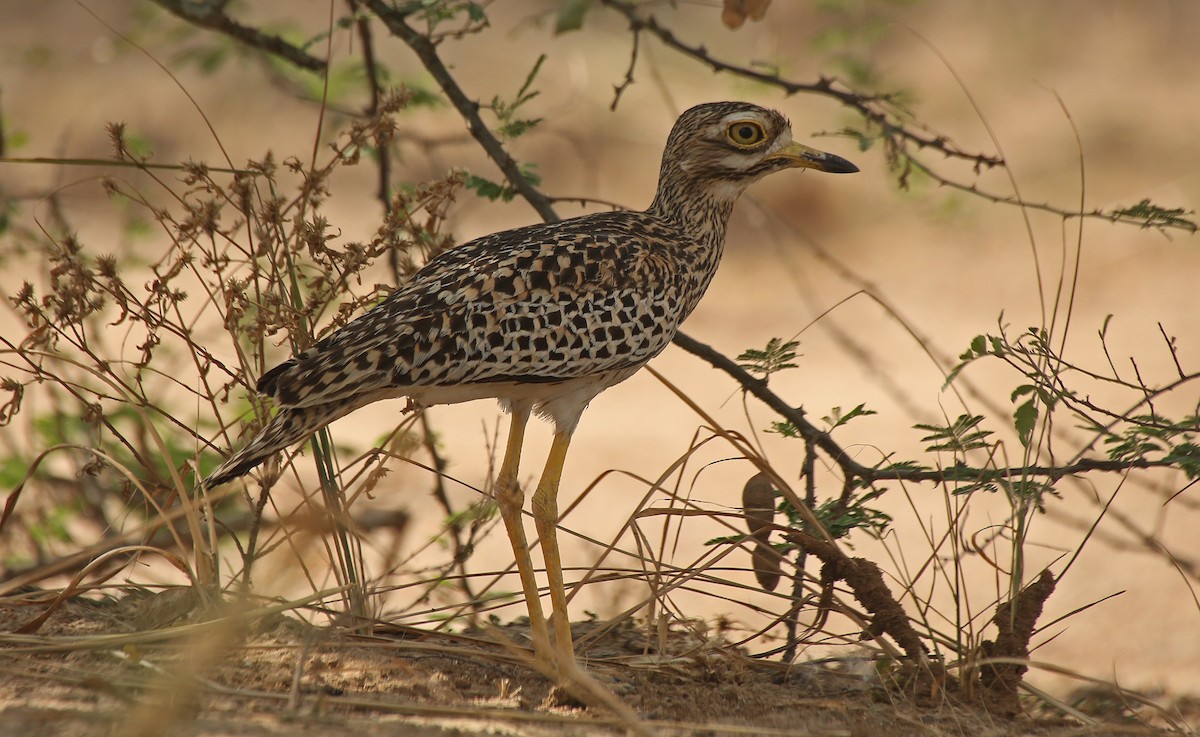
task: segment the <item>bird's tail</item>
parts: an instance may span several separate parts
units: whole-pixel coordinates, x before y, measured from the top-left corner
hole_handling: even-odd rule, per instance
[[[302,407],[284,407],[251,442],[233,455],[203,481],[205,488],[211,489],[244,475],[275,454],[307,438],[319,429],[377,398],[370,395],[357,395],[322,404]]]

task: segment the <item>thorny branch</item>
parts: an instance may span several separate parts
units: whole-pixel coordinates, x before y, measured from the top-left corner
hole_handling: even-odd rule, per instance
[[[630,55],[630,59],[625,76],[621,83],[614,86],[614,95],[610,107],[610,111],[615,111],[623,94],[634,82],[634,73],[638,61],[641,35],[640,30],[635,28],[633,31],[632,45]]]
[[[211,0],[204,2],[197,0],[152,0],[159,6],[190,24],[225,34],[247,46],[267,52],[309,71],[321,72],[325,70],[327,61],[311,55],[280,37],[237,22],[224,13],[228,0]]]
[[[677,333],[674,343],[734,378],[743,388],[795,426],[810,448],[819,448],[837,464],[843,473],[845,489],[887,480],[941,483],[960,482],[974,484],[1011,479],[1045,478],[1053,480],[1087,471],[1119,471],[1134,468],[1167,467],[1173,464],[1168,460],[1135,459],[1124,461],[1082,459],[1065,466],[1028,466],[1005,468],[972,468],[960,465],[942,469],[872,467],[856,462],[830,435],[808,422],[802,409],[790,405],[728,357],[683,333]],[[923,678],[940,678],[941,669],[928,659],[920,638],[881,578],[880,570],[867,560],[847,556],[835,543],[798,531],[791,531],[793,541],[803,550],[820,558],[824,564],[823,579],[846,581],[862,605],[874,616],[868,630],[873,636],[888,635],[896,641],[910,658],[922,666]],[[366,0],[419,57],[428,71],[465,120],[470,131],[512,185],[547,221],[558,220],[550,199],[525,179],[498,139],[491,133],[479,115],[480,106],[469,99],[438,57],[436,46],[404,23],[402,15],[383,6],[381,0]]]
[[[920,638],[909,624],[901,608],[890,595],[878,569],[868,561],[846,556],[834,543],[797,531],[804,536],[803,547],[822,559],[830,576],[847,581],[865,607],[874,615],[871,630],[876,636],[886,634],[894,638],[911,658],[929,667]],[[464,117],[472,133],[505,174],[509,181],[549,222],[558,219],[547,197],[526,181],[499,141],[492,135],[478,115],[479,106],[468,101],[462,90],[439,59],[434,45],[404,24],[401,15],[393,12],[386,21],[417,54],[443,91]],[[755,384],[760,399],[768,395],[774,399],[769,405],[787,410],[785,416],[809,430],[805,437],[839,461],[857,467],[859,478],[870,471],[851,460],[829,435],[818,430],[805,421],[801,411],[793,409],[766,390],[765,384],[756,380],[727,358],[680,332],[674,343],[701,357],[711,354],[715,366]],[[379,13],[380,0],[366,0]]]
[[[802,438],[813,443],[831,457],[847,479],[858,479],[865,483],[890,480],[935,483],[982,483],[1013,479],[1046,478],[1053,482],[1065,477],[1089,471],[1107,471],[1112,472],[1159,467],[1174,467],[1175,462],[1168,459],[1155,460],[1138,458],[1123,461],[1082,458],[1068,465],[1045,466],[1041,465],[988,468],[956,466],[935,470],[908,468],[874,467],[858,463],[827,433],[821,430],[807,420],[802,409],[793,407],[768,388],[766,383],[747,372],[735,362],[711,347],[679,332],[675,344],[729,375],[747,391],[795,426]]]
[[[907,144],[940,152],[948,158],[970,162],[977,171],[1006,165],[1001,157],[966,151],[955,145],[948,137],[905,123],[894,108],[893,94],[864,94],[850,90],[837,78],[822,76],[814,83],[796,82],[770,72],[717,59],[702,46],[685,43],[652,16],[641,16],[637,4],[624,0],[601,0],[602,4],[625,16],[633,35],[630,61],[623,81],[615,86],[611,109],[615,110],[624,91],[633,84],[642,31],[650,33],[665,45],[717,71],[734,74],[783,90],[788,95],[804,92],[825,95],[856,111],[867,123],[877,127],[891,165],[899,171],[900,186],[905,186],[910,172],[917,169],[938,184],[999,204],[1014,205],[1070,218],[1095,218],[1165,231],[1174,228],[1196,233],[1197,227],[1188,210],[1164,210],[1145,202],[1124,209],[1071,211],[1045,203],[1028,203],[1017,197],[996,194],[946,177],[905,151]],[[327,62],[276,36],[239,23],[224,13],[229,0],[154,0],[158,5],[191,24],[228,35],[238,41],[291,62],[304,69],[320,72],[326,69]],[[462,36],[462,31],[444,36],[423,35],[408,26],[405,19],[412,11],[387,6],[380,0],[371,0],[366,3],[384,23],[416,53],[431,73],[436,65],[445,70],[435,51],[442,39]],[[470,132],[504,173],[511,185],[548,221],[558,220],[544,197],[538,198],[536,190],[519,172],[514,161],[498,143],[479,134],[487,129],[472,125]],[[468,109],[479,105],[462,96],[450,100],[470,124]],[[363,0],[357,0],[350,5],[357,11]],[[364,23],[359,19],[360,34],[365,36]]]
[[[469,99],[461,88],[455,81],[437,53],[437,47],[427,36],[420,33],[406,23],[406,14],[390,6],[382,0],[367,0],[367,4],[378,16],[389,30],[399,38],[414,52],[467,124],[471,134],[504,175],[510,186],[529,202],[544,220],[551,222],[559,219],[546,196],[539,191],[521,173],[516,162],[499,141],[490,131],[479,116],[480,104]]]
[[[1162,211],[1158,213],[1138,213],[1138,207],[1112,210],[1069,211],[1047,203],[1033,203],[1012,195],[1000,195],[980,189],[976,184],[964,184],[948,178],[922,162],[910,157],[907,163],[941,186],[957,190],[996,204],[1014,205],[1030,210],[1036,210],[1060,216],[1065,219],[1080,218],[1094,218],[1146,228],[1152,227],[1161,230],[1176,228],[1194,233],[1198,228],[1188,218],[1189,213],[1182,211]]]
[[[809,422],[801,409],[792,406],[732,360],[705,344],[681,332],[673,339],[676,345],[729,375],[750,393],[795,426],[802,437],[826,453],[840,468],[848,482],[856,479],[865,484],[889,480],[934,483],[984,483],[1012,479],[1047,478],[1052,481],[1071,475],[1089,471],[1120,471],[1135,468],[1170,467],[1174,463],[1169,460],[1134,459],[1121,461],[1084,458],[1065,466],[1023,466],[1003,468],[978,468],[958,466],[934,470],[911,468],[871,467],[857,462],[828,434]],[[428,71],[465,120],[472,134],[504,174],[508,182],[549,222],[559,220],[550,199],[521,175],[515,162],[479,116],[479,104],[470,101],[439,57],[436,46],[405,23],[403,14],[389,7],[381,0],[365,0],[418,56]]]
[[[963,159],[972,163],[978,168],[988,168],[1004,165],[1004,161],[997,157],[979,153],[969,153],[957,147],[944,136],[918,132],[896,121],[896,116],[881,107],[891,102],[890,95],[866,95],[843,89],[844,85],[835,78],[821,76],[816,83],[802,83],[788,80],[778,75],[722,61],[711,56],[703,46],[693,46],[679,40],[671,30],[661,25],[653,16],[645,17],[639,14],[636,4],[622,0],[601,0],[602,4],[618,12],[626,18],[635,34],[645,31],[659,39],[663,44],[705,64],[715,71],[731,73],[778,88],[790,95],[802,92],[821,94],[835,99],[853,109],[870,122],[879,126],[884,136],[894,136],[912,143],[922,148],[932,148],[951,158]]]
[[[854,460],[835,440],[807,420],[802,409],[792,406],[732,360],[681,332],[674,340],[677,345],[732,377],[743,388],[793,425],[806,442],[809,458],[807,476],[812,484],[811,459],[815,448],[828,455],[843,473],[846,494],[855,486],[890,480],[932,483],[972,483],[1039,477],[1053,480],[1087,471],[1120,471],[1135,468],[1170,467],[1172,460],[1116,460],[1081,459],[1064,466],[1025,466],[1005,468],[971,468],[961,464],[937,470],[904,467],[866,466]],[[942,136],[908,127],[894,110],[888,95],[863,95],[848,90],[835,78],[821,77],[815,83],[801,84],[761,71],[724,62],[711,57],[703,47],[687,45],[653,18],[641,16],[636,5],[625,0],[601,0],[602,4],[625,16],[634,35],[633,53],[623,82],[616,88],[615,105],[625,88],[632,84],[641,33],[649,33],[665,45],[709,66],[715,71],[733,73],[783,90],[788,94],[803,92],[826,95],[857,111],[868,122],[879,128],[894,160],[923,172],[939,182],[999,202],[1031,206],[1011,199],[995,196],[941,177],[903,152],[906,145],[938,151],[946,156],[973,163],[977,170],[1004,165],[1002,158],[964,152]],[[559,219],[551,200],[530,182],[480,116],[481,106],[466,95],[438,55],[439,38],[415,30],[408,22],[411,15],[382,0],[349,0],[351,8],[367,7],[413,51],[464,120],[470,133],[512,186],[547,222]],[[896,640],[908,656],[930,666],[922,642],[872,562],[847,556],[835,543],[799,530],[790,530],[792,543],[823,561],[822,581],[846,581],[864,608],[874,616],[868,631],[877,636],[886,634]],[[155,0],[158,4],[194,24],[228,34],[246,44],[278,55],[306,69],[324,69],[325,63],[276,38],[239,25],[224,14],[225,0]],[[1129,222],[1141,222],[1107,213],[1072,213],[1045,206],[1032,206],[1068,217],[1094,216]],[[373,56],[368,28],[360,21],[359,28],[369,66]],[[372,72],[373,107],[378,104],[379,88]]]
[[[729,375],[744,389],[791,423],[805,440],[805,471],[808,509],[815,506],[814,458],[818,449],[837,465],[843,476],[842,512],[854,489],[887,480],[955,484],[1041,477],[1053,480],[1083,472],[1174,466],[1173,460],[1078,460],[1063,466],[1026,466],[1007,468],[970,468],[961,464],[937,470],[878,465],[869,467],[856,461],[828,434],[806,420],[803,410],[788,403],[732,360],[682,333],[674,343]],[[1046,205],[1030,205],[948,180],[906,154],[896,139],[985,167],[1005,165],[1001,159],[963,152],[942,136],[927,135],[907,126],[893,110],[887,96],[860,95],[842,88],[836,79],[822,77],[815,84],[803,85],[773,75],[711,59],[704,48],[685,45],[652,18],[638,18],[633,4],[619,0],[600,0],[605,5],[626,14],[633,32],[633,49],[624,80],[615,88],[613,108],[633,81],[643,31],[718,71],[730,72],[780,87],[789,94],[805,91],[834,97],[883,130],[881,134],[903,165],[920,170],[938,182],[999,202],[1026,206],[1070,217],[1103,217],[1124,222],[1141,222],[1121,213],[1068,213]],[[351,8],[372,97],[366,117],[380,114],[385,93],[376,59],[367,8],[414,52],[466,123],[470,133],[503,174],[507,182],[547,221],[558,220],[553,199],[536,189],[481,117],[481,106],[466,95],[438,55],[441,38],[419,32],[407,23],[413,17],[382,0],[346,0]],[[930,658],[925,643],[874,562],[850,556],[835,542],[805,528],[785,530],[785,537],[797,550],[796,570],[803,573],[806,555],[822,561],[820,611],[829,610],[836,583],[844,581],[871,620],[863,628],[869,635],[894,639],[909,659],[923,669],[922,685],[945,677],[945,667]],[[323,70],[327,63],[280,39],[238,24],[223,13],[228,0],[155,0],[158,4],[195,25],[215,30],[307,69]],[[1046,574],[1012,601],[1000,604],[993,619],[1001,635],[980,649],[984,656],[1022,660],[1028,657],[1028,643],[1045,600],[1053,588],[1053,579]],[[1000,663],[982,671],[979,680],[1005,712],[1017,711],[1016,692],[1026,666]],[[433,459],[435,492],[450,518],[454,517],[443,483],[445,462],[438,453],[433,430],[422,417],[422,440]],[[461,540],[461,522],[452,522],[449,530],[454,544],[454,562],[468,600],[476,604],[463,563],[471,552],[471,540]],[[786,616],[789,646],[784,660],[793,658],[803,577],[794,577],[793,606]],[[386,210],[390,208],[390,161],[387,146],[379,147],[378,195]],[[257,549],[258,526],[251,530],[248,552]],[[257,503],[257,521],[267,498],[264,490]],[[1187,378],[1175,358],[1181,381]],[[250,565],[243,570],[248,581]]]
[[[1174,228],[1194,233],[1198,227],[1190,217],[1192,213],[1182,210],[1164,210],[1144,202],[1132,207],[1109,210],[1071,211],[1045,203],[1035,204],[1026,202],[1017,197],[994,194],[944,176],[907,152],[906,144],[939,152],[948,158],[962,160],[972,164],[975,171],[1007,166],[1003,158],[986,154],[968,152],[960,148],[944,135],[916,129],[903,121],[895,111],[894,96],[889,94],[862,94],[849,89],[838,79],[824,76],[811,83],[797,82],[763,70],[731,63],[715,58],[703,46],[687,44],[653,17],[640,15],[638,5],[627,0],[599,0],[603,4],[625,17],[634,36],[633,53],[625,79],[618,88],[612,104],[614,110],[622,92],[632,83],[634,68],[637,62],[638,40],[642,32],[650,33],[666,46],[704,64],[716,72],[730,73],[780,89],[789,95],[803,92],[823,95],[834,99],[858,113],[867,123],[877,127],[886,149],[889,162],[899,173],[900,185],[905,188],[910,171],[914,169],[928,176],[937,184],[971,194],[994,203],[1011,205],[1048,212],[1066,218],[1095,218],[1161,230]]]

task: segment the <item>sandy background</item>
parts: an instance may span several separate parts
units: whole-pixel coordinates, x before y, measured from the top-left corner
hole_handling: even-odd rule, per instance
[[[489,8],[494,30],[446,46],[443,53],[471,96],[515,92],[540,51],[548,54],[534,110],[546,123],[513,146],[517,159],[536,162],[549,194],[592,196],[640,207],[650,201],[662,143],[677,112],[698,101],[741,98],[776,107],[791,117],[797,137],[856,161],[863,173],[849,178],[787,172],[755,187],[733,215],[724,267],[685,331],[729,354],[800,333],[800,368],[772,379],[772,387],[816,416],[864,402],[877,413],[838,433],[863,462],[916,455],[922,445],[913,425],[964,411],[925,352],[950,359],[1001,316],[1016,330],[1040,321],[1035,257],[1050,294],[1079,226],[1046,214],[1030,214],[1031,240],[1020,211],[920,183],[908,192],[897,191],[878,149],[860,153],[849,139],[813,137],[856,121],[834,103],[715,75],[645,37],[636,80],[613,113],[607,109],[628,62],[629,36],[620,17],[596,7],[584,33],[553,37],[548,3],[502,1]],[[1142,199],[1192,209],[1200,199],[1200,44],[1200,5],[1189,1],[930,2],[846,4],[844,12],[802,10],[799,3],[776,2],[765,22],[728,32],[711,3],[654,11],[686,40],[736,64],[768,60],[793,80],[837,71],[814,40],[821,32],[854,28],[851,49],[883,73],[884,86],[905,89],[918,117],[968,150],[994,151],[979,114],[994,131],[1026,200],[1072,207],[1081,199],[1079,150],[1056,94],[1069,111],[1084,151],[1086,209],[1130,205]],[[157,161],[220,160],[213,136],[170,78],[72,2],[2,2],[0,98],[6,131],[28,137],[15,156],[105,156],[104,123],[121,119],[150,140]],[[1187,581],[1162,557],[1148,554],[1127,526],[1110,516],[1052,599],[1044,622],[1117,591],[1126,593],[1047,631],[1034,657],[1132,686],[1200,690],[1200,614]],[[1200,365],[1195,299],[1200,253],[1194,236],[1143,231],[1089,219],[1085,227],[1068,356],[1096,371],[1106,367],[1095,332],[1110,313],[1109,351],[1124,373],[1132,355],[1149,384],[1167,383],[1175,373],[1156,324],[1177,338],[1184,370]],[[646,490],[686,449],[702,422],[645,371],[596,400],[577,433],[563,485],[564,505],[595,480],[600,481],[564,525],[594,539],[609,541]],[[140,2],[88,2],[88,7],[171,66],[210,120],[234,163],[273,152],[307,156],[316,127],[315,109],[282,92],[268,92],[260,66],[234,62],[209,75],[182,65],[157,30],[178,27]],[[123,248],[119,210],[103,198],[94,170],[0,165],[2,192],[27,198],[67,184],[63,202],[88,249],[98,254]],[[1185,562],[1200,558],[1194,489],[1164,507],[1163,498],[1186,483],[1175,476],[1126,483],[1113,507],[1134,529],[1156,537]],[[856,550],[896,570],[921,564],[929,550],[917,524],[944,528],[945,499],[939,490],[911,487],[880,502],[897,520],[887,547],[856,537]],[[405,130],[445,140],[436,147],[405,144],[397,176],[410,182],[440,176],[452,165],[493,174],[446,108],[405,117]],[[1075,548],[1116,481],[1096,476],[1060,488],[1064,500],[1036,520],[1031,570]],[[757,433],[772,418],[752,404],[748,419],[732,383],[673,347],[653,365],[728,428]],[[503,418],[489,402],[434,410],[452,476],[477,488],[487,477],[485,438]],[[678,482],[680,490],[714,510],[735,505],[751,467],[717,441],[696,452]],[[364,166],[339,173],[326,214],[347,240],[367,239],[380,220],[370,170]],[[389,477],[396,493],[376,496],[376,506],[410,508],[417,517],[403,545],[413,549],[437,533],[441,520],[429,511],[427,474],[411,469]],[[715,587],[671,597],[687,616],[729,615],[750,627],[759,620],[750,610],[721,596],[778,611],[785,605],[777,597]],[[454,212],[454,231],[462,240],[537,219],[524,204],[491,205],[464,196]],[[329,15],[326,3],[256,3],[239,18],[320,29]],[[722,528],[692,520],[667,537],[667,563],[686,566]],[[590,586],[572,612],[616,613],[646,594],[641,586]],[[1020,376],[981,365],[963,376],[1002,411]],[[392,422],[399,405],[369,409],[334,429],[370,441]],[[795,478],[802,462],[797,444],[759,433],[765,451],[779,469]],[[971,561],[972,615],[985,609],[998,584],[988,565]],[[381,54],[399,78],[429,84],[407,49],[386,41]],[[975,496],[968,523],[978,529],[1003,520],[1008,505],[995,497]],[[506,540],[497,532],[472,562],[478,571],[507,566]],[[532,429],[522,470],[532,479],[548,446],[549,432]],[[4,294],[16,291],[22,261],[2,241]],[[590,565],[598,549],[581,539],[565,540],[568,565]],[[1187,386],[1164,405],[1177,414],[1195,410],[1197,391]],[[288,589],[288,560],[258,579]],[[1068,456],[1082,437],[1065,426],[1058,450]],[[1002,174],[982,175],[980,187],[1008,194]],[[156,254],[165,244],[152,235],[129,245]],[[474,490],[450,485],[460,505],[477,498]],[[657,547],[662,522],[641,525]],[[407,608],[403,592],[387,602],[393,614]],[[969,182],[968,168],[951,164],[944,171]],[[349,40],[340,34],[334,53],[348,54]],[[993,414],[982,401],[970,398],[970,410]],[[194,35],[181,46],[197,48],[208,40]],[[988,426],[1003,433],[1001,413]],[[0,328],[18,330],[7,313]]]

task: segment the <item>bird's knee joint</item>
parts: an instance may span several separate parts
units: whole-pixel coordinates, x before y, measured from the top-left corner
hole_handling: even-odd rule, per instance
[[[535,517],[552,521],[557,522],[558,518],[558,509],[556,495],[540,486],[533,495],[531,504]]]
[[[516,479],[510,478],[500,477],[497,481],[494,494],[497,502],[501,507],[516,508],[518,509],[522,507],[524,502],[524,492],[520,484]]]

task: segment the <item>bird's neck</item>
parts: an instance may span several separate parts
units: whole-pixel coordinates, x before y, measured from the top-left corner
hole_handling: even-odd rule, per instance
[[[677,168],[665,163],[662,170],[656,196],[646,212],[679,228],[695,246],[711,248],[719,254],[724,241],[727,223],[733,207],[745,187],[730,182],[716,183],[710,181],[698,181]]]
[[[678,319],[681,323],[695,308],[714,276],[722,257],[728,219],[735,203],[743,188],[728,184],[697,181],[678,169],[671,171],[669,163],[664,165],[656,197],[646,212],[678,232],[681,237],[671,238],[671,248],[675,250],[675,260],[687,284],[681,291],[681,300],[677,307]]]

